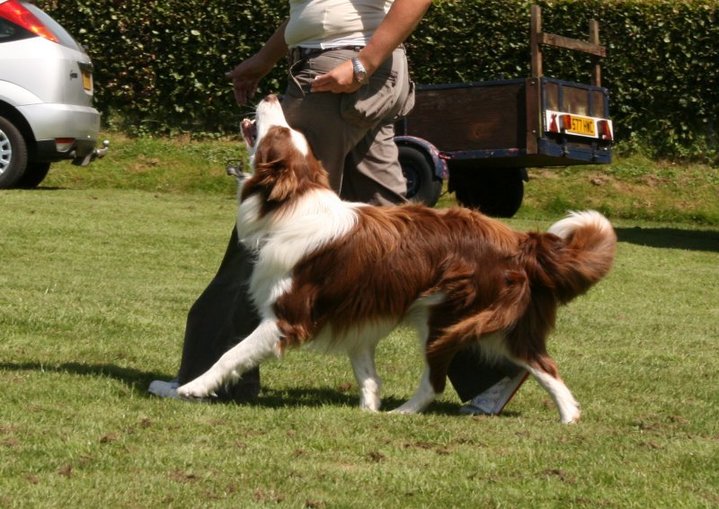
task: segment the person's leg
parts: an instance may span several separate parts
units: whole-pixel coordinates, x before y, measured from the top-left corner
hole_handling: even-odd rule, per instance
[[[395,133],[394,123],[410,111],[414,103],[414,86],[410,80],[406,56],[403,49],[396,49],[383,68],[385,84],[374,96],[365,96],[358,93],[344,101],[342,107],[342,116],[347,122],[362,125],[371,125],[364,136],[355,143],[345,160],[343,185],[341,191],[342,199],[385,205],[406,203],[407,184],[398,157],[398,149],[394,140]]]
[[[326,53],[297,62],[290,66],[288,84],[282,99],[283,112],[289,125],[303,134],[308,141],[314,154],[329,174],[330,186],[338,195],[342,186],[344,158],[364,130],[358,134],[353,126],[348,125],[340,116],[341,95],[327,92],[323,93],[310,93],[310,86],[314,77],[330,70],[342,60],[347,58],[345,49]]]
[[[380,205],[393,205],[405,203],[407,183],[398,161],[398,151],[393,139],[394,135],[394,128],[392,124],[387,124],[374,129],[354,147],[345,160],[345,166],[343,184],[341,191],[341,196],[344,200],[365,202]]]
[[[188,314],[183,345],[183,351],[177,381],[170,382],[172,386],[165,392],[160,394],[150,388],[150,392],[166,396],[174,396],[173,389],[192,380],[203,373],[217,361],[220,357],[252,331],[259,324],[259,319],[247,292],[247,283],[252,270],[252,258],[238,241],[236,228],[233,228],[226,252],[216,275],[192,306]],[[245,374],[239,382],[218,392],[218,398],[224,400],[245,401],[253,399],[258,395],[260,387],[259,368]],[[152,383],[156,389],[162,388],[162,382]]]
[[[504,377],[512,377],[523,369],[507,361],[500,361],[495,364],[487,361],[478,349],[468,348],[459,352],[449,366],[448,375],[461,400],[466,401],[492,386]]]

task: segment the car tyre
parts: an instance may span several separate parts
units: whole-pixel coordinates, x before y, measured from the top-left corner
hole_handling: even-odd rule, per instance
[[[24,189],[32,189],[38,187],[41,182],[45,179],[50,169],[51,163],[47,162],[31,162],[28,163],[25,171],[21,178],[16,183],[16,187]]]
[[[15,187],[23,176],[27,166],[27,145],[21,133],[7,118],[0,116],[0,189],[7,189]]]
[[[433,167],[423,152],[411,146],[403,145],[398,146],[399,154],[399,161],[404,175],[407,180],[407,198],[414,201],[419,202],[431,207],[437,203],[442,190],[442,181],[435,176]]]

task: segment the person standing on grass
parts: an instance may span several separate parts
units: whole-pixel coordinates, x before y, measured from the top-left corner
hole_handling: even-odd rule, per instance
[[[229,73],[237,103],[244,106],[252,99],[261,81],[283,57],[288,57],[288,80],[282,105],[288,123],[305,135],[317,158],[329,173],[330,185],[345,200],[387,205],[406,202],[406,181],[399,165],[397,148],[393,141],[395,120],[409,113],[414,103],[414,88],[410,78],[403,42],[412,32],[431,4],[431,0],[289,0],[289,15],[257,53],[245,60]],[[177,379],[169,381],[155,380],[148,391],[162,397],[177,397],[177,388],[205,372],[224,353],[255,329],[260,320],[245,288],[252,271],[252,258],[239,241],[234,227],[227,250],[216,275],[191,308],[188,315],[181,361]],[[527,376],[525,371],[513,366],[489,367],[472,351],[460,353],[450,367],[449,377],[463,402],[472,399],[461,411],[470,414],[498,414]],[[260,391],[259,368],[244,375],[239,382],[218,392],[219,400],[246,401],[254,399]]]

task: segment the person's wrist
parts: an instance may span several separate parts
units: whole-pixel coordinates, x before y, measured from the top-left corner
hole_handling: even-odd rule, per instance
[[[351,59],[352,65],[353,70],[354,82],[364,85],[368,83],[369,79],[369,74],[367,69],[359,56],[356,56]]]

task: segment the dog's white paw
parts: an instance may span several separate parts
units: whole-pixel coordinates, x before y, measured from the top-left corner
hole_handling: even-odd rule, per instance
[[[178,388],[177,392],[180,398],[187,399],[202,399],[210,397],[216,397],[216,392],[204,383],[201,378],[198,378]]]
[[[564,425],[565,424],[575,424],[579,422],[581,415],[581,413],[578,409],[577,412],[567,420],[563,420]]]
[[[381,406],[381,402],[380,398],[373,394],[369,396],[362,395],[360,402],[360,408],[365,411],[374,412],[378,412]]]
[[[360,410],[368,412],[375,413],[379,412],[380,408],[380,404],[376,404],[368,405],[370,404],[361,403],[360,406]]]
[[[560,419],[563,424],[573,424],[577,423],[580,419],[581,415],[581,410],[579,404],[575,403],[576,404],[565,412],[560,412]]]

